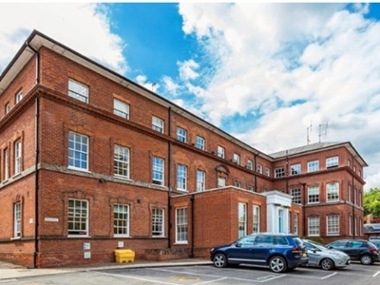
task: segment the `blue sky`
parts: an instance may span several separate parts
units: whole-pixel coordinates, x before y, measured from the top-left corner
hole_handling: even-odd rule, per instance
[[[183,107],[265,153],[270,153],[303,145],[320,141],[350,141],[370,166],[363,171],[367,182],[366,189],[380,186],[380,4],[310,3],[216,3],[204,4],[187,1],[179,3],[99,3],[75,2],[62,4],[48,3],[0,3],[0,72],[5,68],[32,30],[36,29],[45,34],[110,68]]]

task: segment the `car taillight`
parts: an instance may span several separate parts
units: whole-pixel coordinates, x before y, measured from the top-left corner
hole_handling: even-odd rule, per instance
[[[371,253],[378,253],[378,249],[373,247],[370,247],[369,250]]]
[[[300,246],[294,246],[292,249],[292,253],[299,254],[297,253],[302,253],[302,247]]]

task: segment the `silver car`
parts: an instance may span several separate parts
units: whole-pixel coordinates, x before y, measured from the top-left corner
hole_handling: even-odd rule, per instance
[[[351,262],[350,256],[345,253],[341,251],[327,248],[321,244],[311,240],[307,240],[303,239],[304,244],[305,244],[309,260],[307,266],[319,267],[325,270],[330,270],[334,268],[343,268],[349,265]]]

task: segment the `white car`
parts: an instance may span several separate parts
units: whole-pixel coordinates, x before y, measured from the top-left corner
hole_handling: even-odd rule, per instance
[[[325,248],[325,246],[321,244],[311,240],[307,240],[303,239],[304,244],[306,247],[306,249],[309,259],[307,266],[319,267],[325,270],[330,270],[336,268],[343,268],[349,265],[351,262],[350,256],[343,252],[338,250]]]

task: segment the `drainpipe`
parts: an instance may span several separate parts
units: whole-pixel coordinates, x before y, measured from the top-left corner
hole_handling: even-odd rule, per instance
[[[254,167],[253,165],[254,169],[253,168],[254,172],[255,174],[257,170],[257,158],[260,154],[260,152],[256,153],[254,155]],[[257,175],[254,174],[254,191],[257,192],[258,192],[257,187]]]
[[[36,146],[35,155],[35,230],[34,245],[35,247],[33,259],[33,267],[37,269],[37,261],[39,250],[39,245],[38,241],[39,231],[38,233],[39,227],[39,210],[38,212],[39,204],[39,180],[38,176],[39,172],[38,170],[39,156],[39,134],[40,114],[39,110],[40,108],[40,104],[38,94],[35,100],[35,114],[36,118],[35,135],[35,142]]]
[[[195,198],[193,193],[190,198],[191,204],[191,248],[190,257],[193,258],[194,258],[194,247],[195,243],[194,239],[195,233],[194,235],[195,226],[194,219],[195,215],[194,210],[194,202]]]
[[[168,208],[168,219],[167,223],[168,239],[168,248],[171,248],[171,164],[172,148],[172,144],[169,138],[168,143],[168,192],[167,202]],[[168,110],[168,132],[170,139],[171,137],[171,107],[169,107]]]
[[[352,172],[352,202],[352,236],[354,240],[355,238],[355,199],[356,201],[355,194],[354,178],[354,174]],[[354,156],[352,156],[352,166],[350,167],[354,168]],[[353,172],[353,169],[352,170]]]
[[[39,237],[39,210],[38,212],[39,204],[39,181],[38,177],[39,171],[38,172],[39,154],[39,134],[40,114],[39,110],[40,108],[39,95],[37,95],[35,99],[35,225],[34,244],[33,265],[33,269],[38,267],[37,263],[39,250],[39,245],[38,241]],[[25,45],[31,49],[35,53],[36,59],[36,84],[39,85],[40,83],[40,56],[39,52],[32,47],[27,41]]]
[[[285,193],[289,194],[289,188],[288,190],[289,186],[289,163],[288,154],[288,150],[286,150],[286,168],[285,173],[286,171],[285,175],[286,173],[286,180]]]

